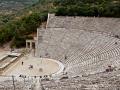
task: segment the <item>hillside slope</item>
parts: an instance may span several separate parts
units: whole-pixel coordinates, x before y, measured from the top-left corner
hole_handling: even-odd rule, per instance
[[[4,15],[5,14],[11,14],[15,13],[15,12],[25,8],[34,4],[38,2],[38,0],[0,0],[0,14]]]
[[[0,15],[0,45],[2,45],[7,42],[12,40],[12,42],[11,46],[18,47],[24,46],[25,45],[25,41],[27,38],[31,38],[33,37],[28,37],[29,34],[36,32],[36,30],[40,25],[42,23],[46,21],[48,12],[51,13],[55,13],[56,15],[65,16],[87,16],[94,17],[92,16],[101,17],[120,17],[120,1],[118,0],[95,0],[97,1],[91,0],[92,1],[86,0],[39,0],[39,2],[34,4],[32,4],[30,3],[34,1],[34,0],[24,0],[26,1],[21,0],[17,0],[17,3],[21,3],[18,5],[22,5],[21,4],[24,6],[31,5],[30,7],[27,7],[21,10],[18,9],[17,13],[15,13],[11,15]],[[1,7],[8,8],[10,7],[7,4],[5,5],[1,3],[0,3],[0,9],[5,10],[1,8]],[[12,3],[16,3],[16,1],[15,0],[6,0],[6,1],[2,0],[0,2],[1,2],[8,3],[6,2],[8,1]],[[12,4],[14,8],[12,10],[16,9],[18,7]],[[35,0],[36,1],[38,0]]]

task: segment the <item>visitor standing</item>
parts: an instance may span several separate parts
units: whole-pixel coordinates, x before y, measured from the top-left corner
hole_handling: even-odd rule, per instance
[[[25,62],[22,62],[22,66],[24,63]]]

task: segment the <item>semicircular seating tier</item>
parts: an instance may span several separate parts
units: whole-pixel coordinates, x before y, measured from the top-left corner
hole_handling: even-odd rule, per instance
[[[47,28],[44,30],[38,30],[38,41],[37,52],[37,56],[45,58],[49,58],[61,61],[65,66],[65,72],[67,72],[69,76],[74,76],[88,74],[93,74],[105,71],[106,68],[110,65],[117,66],[115,67],[119,66],[120,54],[120,40],[105,33],[102,33],[94,31],[88,31],[76,29],[55,28]]]

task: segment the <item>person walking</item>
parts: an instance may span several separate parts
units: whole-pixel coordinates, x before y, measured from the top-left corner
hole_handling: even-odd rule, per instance
[[[23,60],[22,62],[22,66],[24,64]]]

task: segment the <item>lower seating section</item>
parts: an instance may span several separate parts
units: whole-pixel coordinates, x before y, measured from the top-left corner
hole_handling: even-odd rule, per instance
[[[101,72],[104,72],[106,68],[110,65],[111,65],[114,67],[115,67],[119,66],[120,50],[120,40],[117,38],[113,37],[106,33],[102,33],[94,31],[87,31],[75,29],[56,28],[48,28],[44,30],[44,34],[42,34],[42,41],[38,44],[37,53],[38,57],[50,58],[61,61],[65,66],[65,72],[66,72],[71,76],[89,74],[93,74]],[[39,41],[41,37],[38,37],[38,43]]]
[[[30,78],[26,77],[17,77],[13,76],[15,77],[9,76],[0,76],[0,90],[33,90],[34,86],[34,80],[33,80],[29,77]]]
[[[28,76],[30,77],[25,77],[23,76],[19,77],[5,76],[1,76],[0,79],[0,90],[119,90],[120,88],[120,72],[119,68],[118,70],[110,72],[103,72],[95,74],[91,74],[86,76],[82,76],[68,77],[67,74],[62,75],[62,76],[58,78],[60,79],[57,79],[53,78],[53,79],[49,77],[47,78],[43,78],[36,76],[38,77],[33,76],[35,77]]]
[[[101,73],[87,76],[87,77],[80,77],[76,76],[78,77],[67,78],[69,79],[65,78],[64,79],[62,78],[58,80],[52,80],[46,81],[42,81],[41,84],[44,90],[119,90],[120,88],[120,76],[115,75],[118,74],[120,74],[120,73],[119,69],[118,71],[116,71],[108,73]]]

